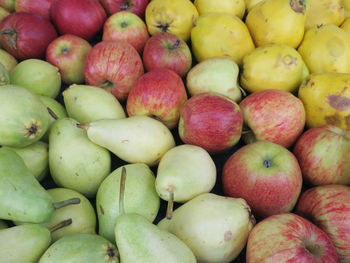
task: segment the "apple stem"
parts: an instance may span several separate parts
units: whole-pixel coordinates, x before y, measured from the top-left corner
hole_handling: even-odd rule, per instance
[[[70,218],[61,222],[49,229],[51,233],[60,229],[71,224],[72,223],[72,219]]]
[[[169,187],[168,192],[169,190],[169,197],[166,213],[166,218],[170,220],[172,217],[173,212],[174,198],[174,191],[173,187]]]
[[[70,199],[58,202],[55,202],[52,204],[55,210],[59,209],[60,208],[65,207],[72,204],[79,204],[80,202],[80,198],[72,198]]]
[[[171,47],[170,45],[170,49],[172,50],[175,49],[179,46],[180,42],[180,39],[177,39]]]
[[[125,214],[124,203],[125,188],[126,174],[126,169],[124,166],[122,167],[120,183],[119,200],[119,214],[121,215]]]
[[[238,87],[240,90],[243,96],[244,97],[248,96],[247,95],[246,91],[240,86],[238,84]]]
[[[130,9],[131,5],[132,4],[128,1],[126,1],[118,8],[122,11]]]
[[[51,108],[47,107],[47,109],[50,115],[51,116],[56,120],[60,119],[58,117]]]
[[[14,29],[8,28],[6,28],[0,32],[3,35],[8,35],[8,36],[5,40],[8,45],[9,45],[11,49],[17,50],[17,33]]]

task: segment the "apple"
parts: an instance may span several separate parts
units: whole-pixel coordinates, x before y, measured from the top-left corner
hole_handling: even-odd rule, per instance
[[[50,63],[58,68],[61,74],[62,82],[68,85],[73,84],[79,84],[84,83],[84,73],[83,71],[85,62],[88,54],[92,48],[89,42],[82,38],[74,35],[67,34],[59,37],[52,41],[48,46],[46,52],[46,60]]]
[[[282,146],[268,141],[256,141],[256,142],[243,146],[236,151],[228,158],[223,167],[222,178],[222,184],[225,195],[232,197],[245,199],[248,203],[252,210],[254,215],[261,219],[280,212],[290,212],[294,207],[300,194],[302,185],[302,173],[296,158],[289,150]]]
[[[101,3],[105,9],[108,15],[111,15],[118,12],[123,11],[129,11],[137,15],[142,18],[144,18],[145,11],[146,7],[148,4],[148,0],[100,0]]]
[[[241,108],[244,118],[244,124],[249,130],[244,132],[243,139],[247,144],[258,140],[267,140],[281,145],[287,148],[291,147],[304,130],[305,122],[305,110],[302,101],[290,92],[279,90],[269,89],[250,94],[241,101],[239,105]]]
[[[10,15],[10,12],[4,8],[0,6],[0,24],[2,20],[9,15]]]
[[[36,1],[28,0],[16,0],[15,3],[15,11],[18,12],[25,12],[37,14],[41,15],[46,18],[50,20],[50,11],[51,5],[54,0],[34,0]]]
[[[172,33],[166,32],[162,32],[154,35],[147,41],[143,53],[143,61],[145,69],[148,71],[158,67],[166,68],[170,69],[174,71],[182,77],[184,77],[190,69],[192,65],[192,57],[190,49],[186,43],[180,38],[176,35]]]
[[[346,185],[350,185],[350,133],[340,128],[333,125],[321,125],[323,126],[314,127],[307,130],[299,137],[294,147],[293,152],[299,163],[305,180],[312,185],[341,184]]]
[[[83,38],[87,40],[91,40],[102,28],[104,23],[107,18],[106,12],[98,0],[57,0],[52,3],[50,11],[51,19],[61,35],[68,34],[72,34]]]
[[[135,48],[125,41],[119,40],[111,40],[109,41],[102,41],[93,46],[86,59],[84,67],[84,77],[87,85],[98,86],[104,88],[112,93],[119,101],[125,101],[131,88],[140,76],[144,74],[144,70],[141,58],[139,54]]]
[[[5,18],[0,25],[0,38],[3,48],[17,59],[22,60],[32,58],[43,58],[45,55],[46,49],[50,42],[57,38],[57,33],[54,27],[50,22],[50,21],[39,15],[23,12],[15,12]]]
[[[324,231],[330,238],[335,246],[339,258],[339,262],[350,262],[350,186],[331,184],[329,185],[316,186],[307,190],[301,195],[296,208],[296,213],[304,217],[309,219]]]
[[[156,68],[146,73],[138,79],[136,83],[131,87],[129,95],[127,99],[126,109],[129,116],[142,115],[153,116],[161,121],[170,129],[175,128],[178,124],[180,116],[180,109],[187,99],[186,89],[180,76],[170,69],[162,68]]]
[[[109,17],[104,24],[103,31],[102,40],[125,40],[130,44],[141,54],[146,43],[149,38],[147,27],[144,21],[138,16],[128,11],[122,11],[114,14]]]
[[[11,13],[15,11],[15,4],[16,0],[0,0],[0,6],[4,8],[10,12]]]
[[[241,89],[238,83],[239,69],[238,65],[232,60],[226,57],[215,57],[206,59],[197,64],[189,70],[186,79],[186,86],[191,96],[201,93],[206,92],[217,92],[228,97],[233,100],[237,102],[241,102],[242,94]]]
[[[221,153],[230,149],[237,144],[241,136],[243,121],[242,113],[237,103],[227,97],[217,93],[202,93],[193,96],[185,102],[181,109],[178,127],[178,131],[180,138],[184,143],[196,145],[201,147],[208,151],[211,154]]]
[[[337,263],[338,260],[334,245],[328,236],[318,227],[304,218],[292,213],[282,213],[270,216],[259,222],[251,231],[248,238],[246,253],[246,263],[273,263],[277,262],[310,263]]]

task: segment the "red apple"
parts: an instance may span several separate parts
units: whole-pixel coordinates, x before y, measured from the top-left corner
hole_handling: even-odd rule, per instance
[[[104,24],[102,40],[125,40],[130,44],[141,54],[146,42],[149,38],[147,27],[144,21],[138,16],[133,13],[126,11],[122,11],[114,14],[109,17]]]
[[[246,262],[251,263],[335,263],[339,262],[337,256],[334,246],[328,236],[319,228],[307,220],[293,213],[281,213],[269,217],[258,223],[251,231],[248,238],[246,253]]]
[[[84,67],[84,75],[86,84],[94,86],[99,86],[108,90],[119,100],[126,100],[127,97],[131,88],[137,80],[144,72],[142,61],[138,53],[135,48],[125,41],[117,40],[112,40],[108,41],[102,41],[98,43],[92,48],[87,57]]]
[[[142,18],[144,18],[145,10],[147,5],[149,1],[147,0],[100,0],[101,3],[105,9],[108,15],[111,15],[118,12],[123,11],[129,11],[137,15]]]
[[[293,153],[297,158],[299,163],[305,180],[309,183],[313,185],[339,184],[350,185],[350,133],[335,126],[331,125],[324,125],[312,128],[311,128],[304,132],[297,141],[294,147]]]
[[[48,45],[46,52],[46,60],[50,63],[56,66],[60,71],[63,83],[69,85],[74,83],[79,84],[84,83],[84,75],[83,71],[86,58],[92,47],[89,42],[84,39],[77,36],[71,35],[63,35],[57,38]]]
[[[163,68],[158,68],[146,73],[138,79],[138,80],[131,88],[127,101],[126,108],[129,116],[140,115],[155,116],[160,120],[170,129],[176,127],[178,123],[180,115],[180,109],[187,99],[186,89],[180,76],[171,70]]]
[[[181,39],[177,35],[167,32],[154,34],[146,43],[143,54],[143,61],[145,69],[149,71],[155,68],[160,67],[167,68],[173,70],[181,76],[184,77],[190,69],[192,65],[192,57],[191,52],[187,44]]]
[[[53,23],[54,23],[61,35],[68,34],[72,34],[83,38],[87,40],[91,40],[102,28],[104,23],[107,18],[106,12],[98,0],[55,0],[52,5],[50,12]]]
[[[293,145],[293,144],[304,130],[305,122],[305,110],[302,101],[290,92],[279,90],[274,90],[270,89],[252,93],[242,100],[239,104],[242,110],[244,118],[244,125],[251,130],[243,135],[243,139],[247,144],[257,140],[267,140],[281,145],[287,148]]]
[[[332,184],[334,185],[326,185],[314,187],[307,190],[302,194],[296,208],[296,213],[311,220],[313,222],[324,231],[330,238],[335,246],[340,262],[350,262],[350,187],[346,186]]]
[[[242,113],[237,103],[227,97],[217,93],[202,93],[193,96],[185,102],[181,109],[178,130],[181,140],[185,143],[200,146],[212,154],[223,152],[231,148],[238,143],[241,136],[243,120]]]
[[[30,58],[43,58],[45,55],[46,49],[50,42],[57,38],[57,33],[54,27],[50,22],[50,21],[39,15],[23,12],[16,12],[4,18],[0,26],[0,37],[2,45],[5,50],[16,58],[22,60]]]
[[[282,146],[268,141],[257,141],[240,148],[231,155],[224,165],[222,175],[222,184],[225,195],[232,197],[245,199],[251,208],[255,216],[262,218],[281,212],[290,212],[294,207],[300,194],[302,185],[302,176],[300,168],[296,158],[291,152]]]
[[[36,1],[30,0],[16,0],[15,3],[15,11],[18,12],[25,12],[37,14],[41,15],[47,19],[50,19],[50,11],[51,5],[54,0],[34,0]]]

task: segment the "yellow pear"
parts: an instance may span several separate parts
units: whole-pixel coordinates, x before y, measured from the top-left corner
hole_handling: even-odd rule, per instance
[[[199,16],[196,23],[191,32],[191,38],[192,50],[196,59],[199,62],[212,57],[228,57],[238,64],[240,64],[244,56],[254,49],[254,43],[245,24],[236,16],[226,14],[214,13],[209,13]]]
[[[350,0],[342,0],[342,2],[344,9],[344,14],[345,18],[350,17]]]
[[[221,1],[213,0],[194,0],[194,4],[198,11],[199,15],[201,15],[207,13],[224,13],[228,14],[235,15],[242,19],[245,13],[246,6],[245,4],[245,0],[219,0]]]
[[[302,84],[299,89],[298,97],[301,99],[304,105],[306,114],[306,125],[310,128],[320,126],[326,124],[330,124],[336,126],[350,132],[350,74],[346,73],[323,73],[321,74],[313,74],[306,80]]]
[[[332,24],[328,24],[318,27],[314,27],[306,31],[304,38],[299,47],[298,50],[311,73],[339,72],[342,73],[350,73],[350,34],[337,26]]]
[[[243,88],[250,92],[254,92],[269,89],[275,89],[293,92],[297,90],[303,80],[308,76],[309,72],[300,54],[293,48],[284,44],[269,44],[257,48],[243,58],[243,65],[240,77],[240,82]]]
[[[175,34],[185,41],[189,40],[190,36],[191,30],[195,22],[199,15],[197,9],[190,0],[152,0],[147,6],[145,12],[145,19],[148,30],[151,35],[161,32],[169,32]]]
[[[305,30],[317,26],[328,24],[334,24],[338,26],[342,23],[345,17],[344,8],[341,0],[310,0],[310,6],[309,11],[306,17],[305,26]]]
[[[263,1],[264,0],[245,0],[246,8],[248,13],[256,4],[257,4]]]
[[[296,48],[303,39],[305,19],[309,6],[309,0],[267,0],[256,4],[248,14],[246,18],[246,24],[252,36],[254,41],[257,46],[274,43],[279,43],[286,44],[294,48]]]

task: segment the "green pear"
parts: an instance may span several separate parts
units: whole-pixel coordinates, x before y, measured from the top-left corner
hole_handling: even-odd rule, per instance
[[[120,183],[122,169],[124,168],[128,171],[127,183],[125,191],[126,200],[124,206],[127,213],[135,213],[143,215],[145,218],[151,222],[156,218],[160,205],[160,200],[155,189],[155,177],[149,166],[139,163],[137,164],[128,164],[115,170],[101,183],[96,196],[96,204],[99,226],[99,234],[112,242],[115,242],[114,229],[115,220],[119,215],[119,205]]]
[[[80,233],[65,236],[61,238],[52,244],[45,252],[40,258],[39,263],[108,263],[118,263],[119,261],[118,255],[119,257],[118,251],[114,244],[113,244],[104,238],[100,236],[95,234]]]
[[[105,119],[120,119],[126,117],[125,111],[117,99],[109,92],[104,89],[98,87],[85,85],[80,85],[72,84],[68,89],[64,90],[62,94],[64,99],[65,106],[67,110],[69,116],[74,119],[81,123],[88,123],[96,120]]]
[[[13,150],[0,147],[0,218],[14,221],[18,221],[32,223],[40,223],[48,221],[53,214],[54,210],[66,205],[77,202],[77,198],[56,203],[50,195],[40,184],[26,166],[22,158]]]
[[[39,140],[45,133],[48,128],[49,122],[49,114],[46,108],[38,96],[23,87],[12,85],[0,86],[0,145],[18,147],[24,147]]]
[[[15,57],[13,56],[9,53],[3,49],[0,48],[0,62],[4,67],[9,74],[18,63]]]
[[[169,129],[160,121],[147,116],[133,116],[128,118],[120,119],[99,120],[80,126],[86,129],[88,136],[91,141],[108,149],[121,159],[129,163],[144,163],[150,166],[153,166],[157,164],[164,153],[175,146],[175,141],[173,136]]]
[[[65,118],[57,120],[52,124],[49,137],[49,166],[52,178],[57,186],[72,189],[81,193],[89,198],[95,196],[99,186],[105,177],[110,173],[111,165],[111,157],[109,152],[104,148],[90,141],[87,136],[86,131],[77,127],[79,123],[75,120],[71,118]]]
[[[0,220],[0,230],[3,229],[8,228],[8,226],[6,222],[2,220]]]
[[[42,141],[38,141],[26,146],[21,148],[13,147],[2,147],[11,149],[17,153],[23,160],[25,164],[28,169],[34,176],[38,181],[42,181],[47,175],[49,170],[48,161],[48,144]]]
[[[171,219],[164,218],[157,224],[161,229],[166,230],[180,238],[194,253],[198,262],[205,263],[228,263],[234,260],[238,256],[245,246],[247,241],[248,236],[255,223],[255,220],[250,211],[249,207],[244,199],[227,197],[222,196],[211,193],[204,193],[195,197],[175,210]]]
[[[9,74],[8,72],[2,64],[0,62],[0,86],[3,85],[8,85],[10,82]]]
[[[26,88],[36,94],[41,95],[47,96],[52,98],[56,98],[60,91],[61,85],[61,76],[59,72],[58,68],[47,62],[43,60],[37,59],[26,59],[17,64],[14,68],[10,73],[10,83],[16,85]]]

